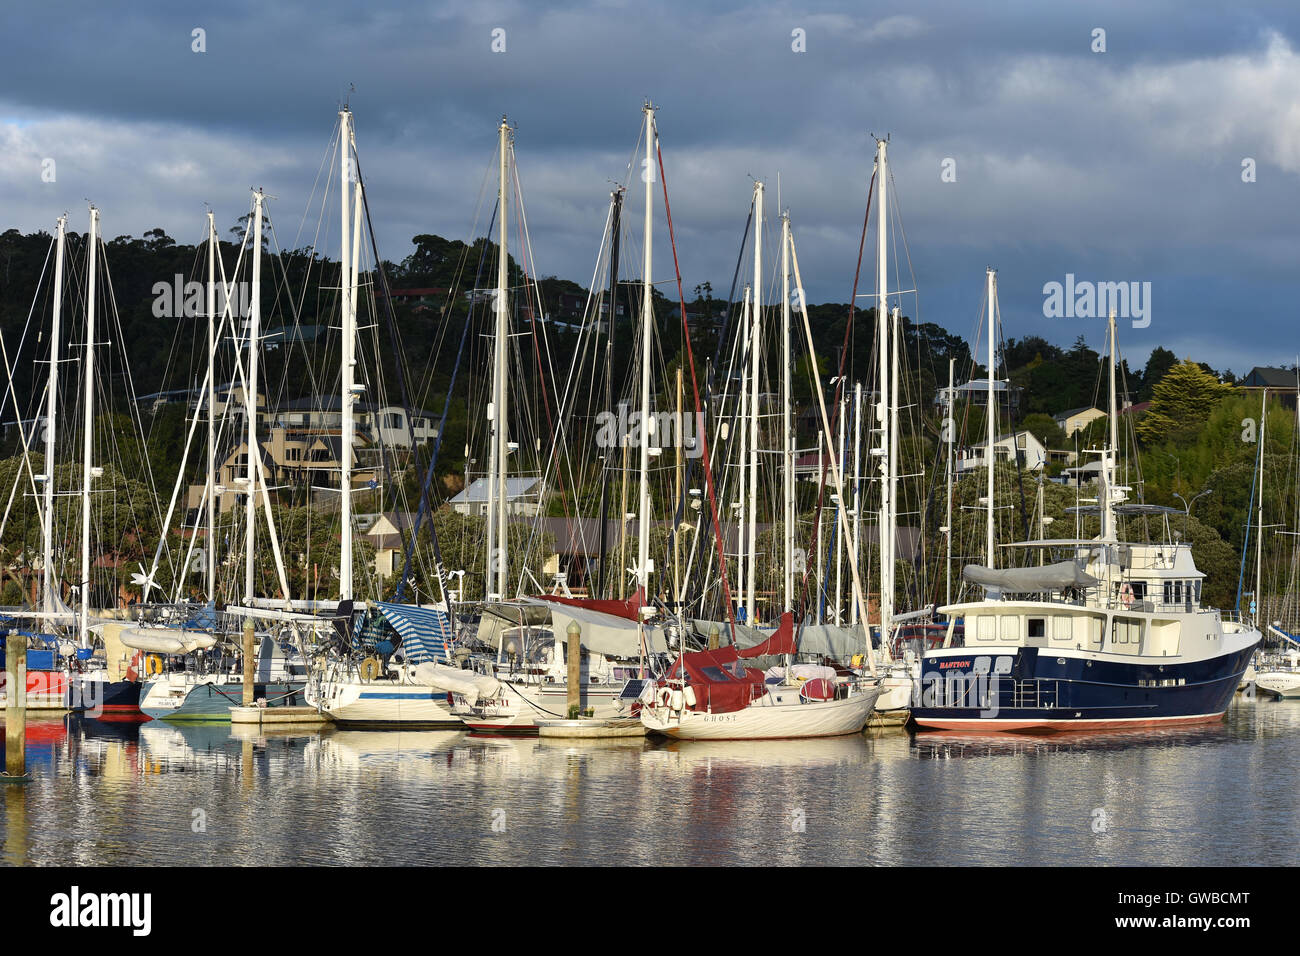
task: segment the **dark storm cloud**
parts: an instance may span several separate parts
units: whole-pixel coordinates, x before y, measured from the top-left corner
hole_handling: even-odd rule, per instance
[[[0,99],[0,189],[7,227],[47,228],[64,208],[77,220],[85,196],[100,204],[110,236],[162,225],[181,241],[195,241],[206,200],[228,224],[247,208],[247,187],[260,184],[275,196],[278,237],[287,246],[316,227],[304,212],[341,101],[349,89],[383,254],[400,260],[416,232],[468,236],[502,112],[514,123],[537,270],[587,282],[595,258],[610,179],[626,180],[644,96],[657,102],[687,288],[707,279],[723,289],[730,280],[753,177],[766,179],[774,209],[777,174],[793,219],[810,300],[847,300],[875,134],[889,133],[898,201],[923,317],[969,335],[978,309],[985,264],[998,267],[1007,335],[1100,342],[1101,322],[1044,318],[1042,285],[1071,273],[1086,280],[1153,282],[1153,324],[1125,333],[1129,353],[1141,356],[1157,343],[1234,370],[1293,357],[1296,176],[1300,173],[1298,14],[1280,6],[1076,4],[778,5],[452,3],[448,4],[232,3],[194,8],[160,2],[93,6],[56,3],[9,11],[1,47],[8,79]],[[59,164],[55,184],[39,180],[45,157]],[[1240,181],[1245,157],[1257,161],[1258,182]],[[657,254],[656,279],[671,279],[666,248]],[[1091,51],[1093,29],[1106,29],[1106,53]],[[941,162],[955,160],[956,183],[940,182]],[[505,29],[506,53],[492,53],[492,30]],[[807,53],[790,50],[795,28],[806,32]],[[206,53],[190,50],[194,28],[205,30]],[[1249,333],[1224,334],[1228,312]]]

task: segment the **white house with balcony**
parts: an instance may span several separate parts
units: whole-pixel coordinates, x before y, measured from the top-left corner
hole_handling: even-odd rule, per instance
[[[1019,457],[1020,465],[1025,470],[1038,471],[1046,465],[1049,456],[1048,451],[1039,440],[1028,431],[1017,431],[996,438],[994,442],[994,456],[998,461],[1015,462]],[[985,467],[987,440],[963,449],[957,464],[957,470],[959,474],[965,473]]]
[[[523,476],[505,478],[507,513],[511,515],[533,517],[539,514],[543,483],[541,478]],[[489,479],[478,478],[447,502],[453,510],[463,514],[486,516],[488,511]]]

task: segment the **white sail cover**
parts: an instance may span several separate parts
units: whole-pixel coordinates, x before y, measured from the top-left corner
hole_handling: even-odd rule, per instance
[[[209,632],[166,627],[150,627],[146,628],[127,628],[121,632],[118,639],[127,647],[152,653],[175,655],[212,647],[216,642],[215,637]]]
[[[867,637],[861,625],[805,624],[801,626],[796,623],[795,630],[800,654],[819,655],[833,659],[846,660],[856,654],[863,653],[867,646]],[[736,624],[736,641],[738,649],[745,650],[767,640],[771,635],[771,631],[763,631],[741,624]],[[695,634],[702,640],[706,640],[711,630],[716,626],[725,644],[730,627],[729,623],[696,619],[691,623]]]
[[[625,618],[586,608],[569,605],[551,605],[550,610],[553,632],[556,638],[566,643],[569,623],[576,622],[581,630],[580,643],[591,652],[614,658],[635,659],[641,654],[638,624]],[[667,653],[667,644],[662,627],[645,626],[646,653]]]
[[[467,670],[455,668],[433,662],[426,662],[417,666],[412,676],[413,682],[447,692],[463,696],[470,705],[476,704],[480,696],[494,696],[500,688],[500,683],[494,678]]]
[[[788,670],[788,676],[795,681],[805,681],[817,679],[822,679],[834,682],[838,678],[835,668],[825,665],[801,663],[792,665]],[[787,667],[780,665],[768,668],[765,672],[765,678],[783,680],[787,677]]]
[[[1015,593],[1039,592],[1069,588],[1090,588],[1101,583],[1099,579],[1089,574],[1070,560],[1040,567],[992,569],[977,565],[966,565],[961,575],[965,581],[988,588]]]

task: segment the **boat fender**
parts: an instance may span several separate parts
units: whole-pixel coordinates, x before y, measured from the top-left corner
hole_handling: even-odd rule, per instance
[[[163,662],[161,656],[157,654],[149,654],[146,658],[146,674],[150,676],[161,674],[163,669]]]
[[[380,672],[380,662],[375,657],[367,657],[361,663],[359,669],[361,677],[366,680],[373,680],[377,678]]]
[[[671,694],[671,710],[679,712],[684,709],[684,694],[679,690],[674,690]]]
[[[692,686],[687,686],[684,690],[684,696],[685,704],[689,707],[694,708],[697,700],[695,692]]]

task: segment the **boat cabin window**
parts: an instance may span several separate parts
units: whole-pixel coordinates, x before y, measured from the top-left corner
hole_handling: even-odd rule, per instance
[[[1166,604],[1170,604],[1174,603],[1173,592],[1173,581],[1164,581],[1164,593],[1163,602]]]
[[[1000,619],[1000,632],[1001,640],[1006,643],[1018,643],[1020,634],[1019,617],[1015,615],[1003,615]]]
[[[1113,619],[1111,641],[1113,650],[1122,653],[1139,653],[1141,641],[1143,624],[1141,619],[1130,619],[1117,616]]]
[[[1029,617],[1027,624],[1027,637],[1032,638],[1046,638],[1046,618]]]
[[[1052,623],[1051,639],[1054,643],[1071,644],[1074,640],[1072,616],[1068,615],[1054,615]]]

